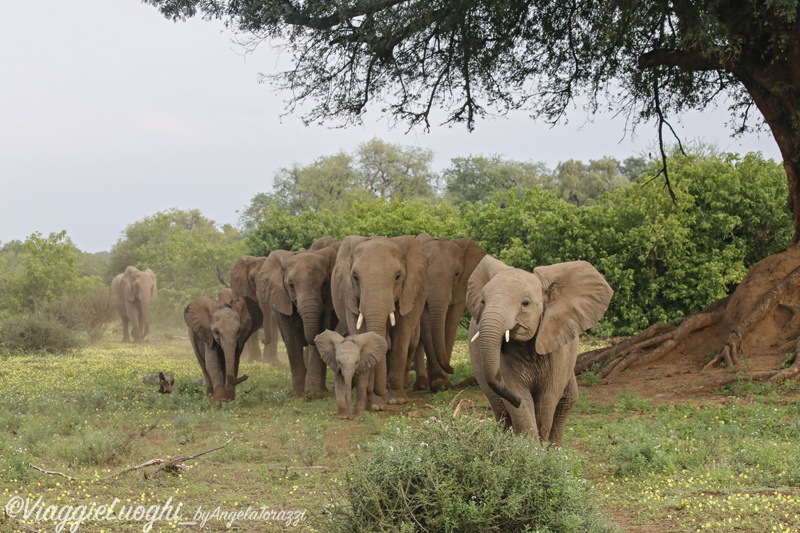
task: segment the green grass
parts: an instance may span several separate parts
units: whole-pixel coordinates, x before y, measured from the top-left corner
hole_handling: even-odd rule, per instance
[[[241,370],[251,377],[237,389],[237,399],[217,410],[209,407],[202,388],[192,381],[202,376],[187,340],[157,340],[139,346],[119,343],[107,336],[99,345],[67,354],[0,355],[0,492],[5,506],[13,497],[42,497],[47,505],[109,505],[118,497],[118,507],[182,502],[183,520],[191,520],[198,511],[260,509],[307,512],[296,528],[302,531],[328,531],[341,499],[352,456],[365,456],[401,440],[405,430],[421,426],[437,412],[456,407],[471,420],[492,419],[487,403],[477,386],[463,391],[411,392],[411,402],[382,413],[364,413],[357,421],[336,420],[333,393],[318,402],[290,398],[288,370],[246,363]],[[627,390],[605,403],[592,403],[585,387],[568,423],[564,444],[609,517],[628,516],[633,524],[651,524],[663,531],[764,531],[765,523],[779,531],[800,530],[800,453],[800,417],[796,383],[779,387],[732,387],[726,394],[748,393],[752,403],[736,396],[714,405],[660,404]],[[156,458],[167,459],[193,455],[223,444],[233,436],[228,446],[187,462],[188,468],[177,473],[161,472],[152,479],[144,478],[155,466],[112,477],[123,469]],[[120,532],[138,530],[143,521],[83,522],[78,531]],[[178,392],[166,395],[155,393],[156,385],[142,383],[142,374],[174,372]],[[454,383],[471,375],[466,344],[459,341],[453,359]],[[241,531],[283,531],[287,521],[236,522]],[[154,521],[152,531],[197,531],[199,527]],[[24,530],[19,524],[0,515],[0,531]],[[75,477],[77,481],[35,471],[28,463]],[[227,531],[223,520],[210,520],[203,531]],[[40,531],[53,531],[57,521],[29,523]],[[328,389],[335,389],[329,372]]]

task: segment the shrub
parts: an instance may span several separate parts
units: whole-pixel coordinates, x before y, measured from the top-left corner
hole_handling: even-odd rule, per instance
[[[574,532],[611,531],[606,521],[600,514],[582,476],[579,459],[563,450],[545,449],[530,438],[502,431],[494,422],[463,416],[454,419],[447,408],[419,426],[400,429],[390,438],[381,438],[368,445],[369,454],[354,456],[346,472],[342,490],[349,504],[334,508],[333,518],[339,531],[511,531]]]
[[[14,350],[35,351],[44,350],[52,353],[65,351],[77,348],[80,344],[78,336],[63,323],[56,318],[43,312],[37,312],[25,315],[8,316],[0,320],[0,345],[8,350]]]

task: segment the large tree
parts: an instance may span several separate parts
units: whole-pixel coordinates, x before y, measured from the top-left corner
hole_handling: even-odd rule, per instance
[[[294,64],[290,71],[270,76],[294,98],[290,103],[311,102],[305,121],[358,121],[373,101],[382,101],[384,111],[400,122],[429,126],[430,122],[463,123],[470,129],[484,113],[521,109],[555,123],[581,97],[591,112],[602,104],[627,113],[634,123],[654,119],[662,146],[668,117],[689,109],[703,108],[721,98],[730,105],[739,129],[748,128],[755,106],[780,147],[792,200],[796,243],[800,236],[800,46],[797,1],[719,0],[563,0],[525,1],[455,0],[143,0],[159,7],[165,16],[176,19],[197,15],[224,19],[230,27],[251,37],[253,43],[268,39],[280,39],[293,54]],[[771,266],[755,267],[749,276],[764,283],[743,283],[742,288],[753,293],[743,300],[735,294],[710,315],[687,317],[678,334],[666,340],[657,336],[636,344],[637,350],[671,352],[687,334],[716,325],[731,330],[719,353],[730,364],[736,364],[743,337],[766,316],[772,316],[800,270],[797,246],[776,259],[783,277]],[[763,298],[763,304],[755,315],[745,308]],[[800,374],[800,357],[795,357],[794,375]]]

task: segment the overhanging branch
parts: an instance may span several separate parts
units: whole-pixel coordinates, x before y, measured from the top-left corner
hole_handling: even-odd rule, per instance
[[[691,71],[706,71],[717,70],[732,71],[735,67],[735,63],[729,58],[723,58],[718,52],[711,55],[704,55],[698,52],[682,50],[664,49],[655,49],[640,56],[638,60],[638,66],[642,69],[664,66],[669,66]]]

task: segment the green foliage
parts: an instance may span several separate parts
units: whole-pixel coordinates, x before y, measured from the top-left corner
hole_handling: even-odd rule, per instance
[[[7,315],[0,319],[0,348],[11,351],[46,351],[52,353],[63,352],[77,348],[81,344],[76,332],[55,317],[42,311],[18,315]]]
[[[581,473],[581,464],[575,456],[562,450],[547,450],[528,437],[515,435],[501,430],[496,423],[467,416],[453,417],[450,409],[444,408],[420,425],[397,429],[396,434],[368,443],[368,453],[356,455],[345,473],[344,492],[348,504],[335,508],[334,516],[340,531],[508,531],[583,532],[612,531],[596,505]]]
[[[235,260],[244,253],[244,243],[238,231],[228,226],[218,230],[213,221],[206,218],[197,210],[185,210],[171,209],[145,218],[128,226],[123,236],[115,245],[110,253],[108,275],[112,278],[123,271],[128,264],[143,270],[149,268],[155,273],[158,289],[158,298],[153,308],[153,313],[162,318],[171,317],[176,321],[182,320],[174,311],[183,308],[187,302],[200,295],[216,295],[220,287],[220,283],[216,276],[216,266],[223,272],[229,271]]]
[[[497,155],[487,157],[483,156],[458,157],[451,160],[450,166],[444,170],[443,175],[445,183],[444,199],[454,204],[462,204],[466,202],[481,202],[499,191],[506,191],[512,188],[526,189],[540,187],[548,189],[553,188],[552,178],[544,163],[522,162],[509,160]]]
[[[570,160],[559,163],[556,169],[554,179],[559,197],[572,204],[580,206],[586,205],[592,201],[598,199],[603,193],[611,191],[619,187],[629,184],[629,179],[620,173],[618,162],[612,158],[606,157],[599,160],[590,160],[588,166],[580,161]]]

